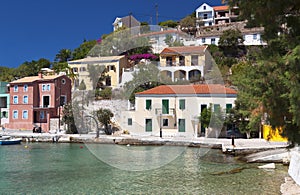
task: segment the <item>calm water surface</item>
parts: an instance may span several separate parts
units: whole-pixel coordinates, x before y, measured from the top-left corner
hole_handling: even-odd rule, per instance
[[[266,171],[257,169],[257,164],[247,164],[237,161],[233,156],[225,156],[218,150],[209,150],[205,148],[187,148],[176,159],[162,167],[153,170],[141,171],[126,171],[110,166],[96,158],[87,148],[84,144],[58,144],[38,143],[24,144],[19,145],[7,146],[0,146],[0,193],[3,194],[279,194],[280,184],[284,182],[284,177],[287,176],[287,167],[278,164],[276,170]],[[217,173],[223,173],[236,168],[245,168],[240,173],[215,175]],[[130,149],[145,150],[153,149],[154,147],[145,146],[133,147],[131,145]],[[170,152],[177,149],[182,151],[182,147],[170,147]],[[106,147],[107,153],[113,153]],[[97,145],[96,147],[103,147],[103,145]],[[121,163],[123,159],[119,159]],[[161,158],[157,156],[155,158]]]

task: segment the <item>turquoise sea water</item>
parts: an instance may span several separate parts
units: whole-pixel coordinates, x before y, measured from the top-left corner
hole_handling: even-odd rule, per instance
[[[258,164],[247,164],[237,161],[233,156],[225,156],[218,150],[209,150],[205,148],[190,148],[174,147],[169,147],[170,151],[179,150],[184,151],[174,160],[159,168],[143,171],[129,171],[116,168],[108,165],[92,154],[86,145],[82,144],[66,144],[34,143],[26,144],[22,143],[21,145],[3,146],[0,147],[0,194],[279,194],[280,184],[284,182],[284,177],[287,176],[287,167],[278,164],[276,170],[267,171],[256,168]],[[107,154],[114,155],[112,151],[108,147],[113,145],[93,145],[93,148],[105,148]],[[130,150],[150,150],[156,148],[148,146],[140,146],[136,147],[130,146]],[[224,172],[235,169],[236,168],[245,168],[241,172],[233,174],[225,174]],[[113,159],[122,163],[124,158],[121,154],[119,160],[117,155]],[[150,158],[161,158],[161,156],[157,155]],[[220,175],[215,175],[215,173],[223,173]]]

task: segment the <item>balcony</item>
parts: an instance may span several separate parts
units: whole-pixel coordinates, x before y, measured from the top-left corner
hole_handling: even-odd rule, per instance
[[[176,113],[175,108],[170,108],[165,110],[165,109],[160,108],[156,108],[155,110],[155,114],[157,115],[168,116],[175,116]]]

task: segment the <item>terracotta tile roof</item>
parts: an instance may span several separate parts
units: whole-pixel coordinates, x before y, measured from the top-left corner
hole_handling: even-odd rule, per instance
[[[159,54],[163,55],[174,54],[199,54],[203,55],[207,47],[208,46],[182,46],[180,47],[170,47],[163,49],[163,51]]]
[[[62,76],[64,75],[52,75],[48,76],[43,76],[43,78],[39,78],[39,76],[34,76],[26,77],[10,82],[11,84],[18,83],[29,83],[40,80],[40,81],[44,81],[56,79],[57,78]]]
[[[225,11],[229,10],[229,6],[213,6],[213,9],[216,11]]]
[[[177,94],[237,94],[237,91],[219,84],[199,84],[197,85],[162,85],[148,90],[141,92],[135,94],[139,95],[158,95]]]

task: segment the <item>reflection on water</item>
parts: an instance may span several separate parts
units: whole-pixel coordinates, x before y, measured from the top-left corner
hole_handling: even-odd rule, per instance
[[[181,151],[180,155],[172,161],[159,168],[153,170],[139,171],[125,171],[111,166],[101,161],[89,151],[85,145],[77,144],[50,144],[32,143],[25,149],[24,144],[17,146],[0,147],[0,185],[1,193],[40,194],[122,194],[216,194],[279,194],[280,185],[287,174],[287,168],[278,164],[276,170],[267,171],[256,168],[258,164],[247,164],[237,161],[233,156],[225,156],[218,150],[210,150],[206,148],[190,148],[174,147],[165,147],[164,151],[170,153],[176,151]],[[102,151],[103,155],[112,156],[113,161],[126,162],[125,166],[132,166],[127,162],[123,160],[124,156],[120,155],[115,155],[110,149],[112,145],[97,145],[93,148],[101,147],[106,149]],[[123,149],[128,151],[132,150],[136,151],[157,150],[157,148],[146,146],[132,147]],[[216,175],[213,173],[228,172],[237,168],[246,168],[234,174],[224,174]],[[154,155],[147,158],[165,158],[162,156],[158,155]],[[138,163],[131,161],[132,165]]]

